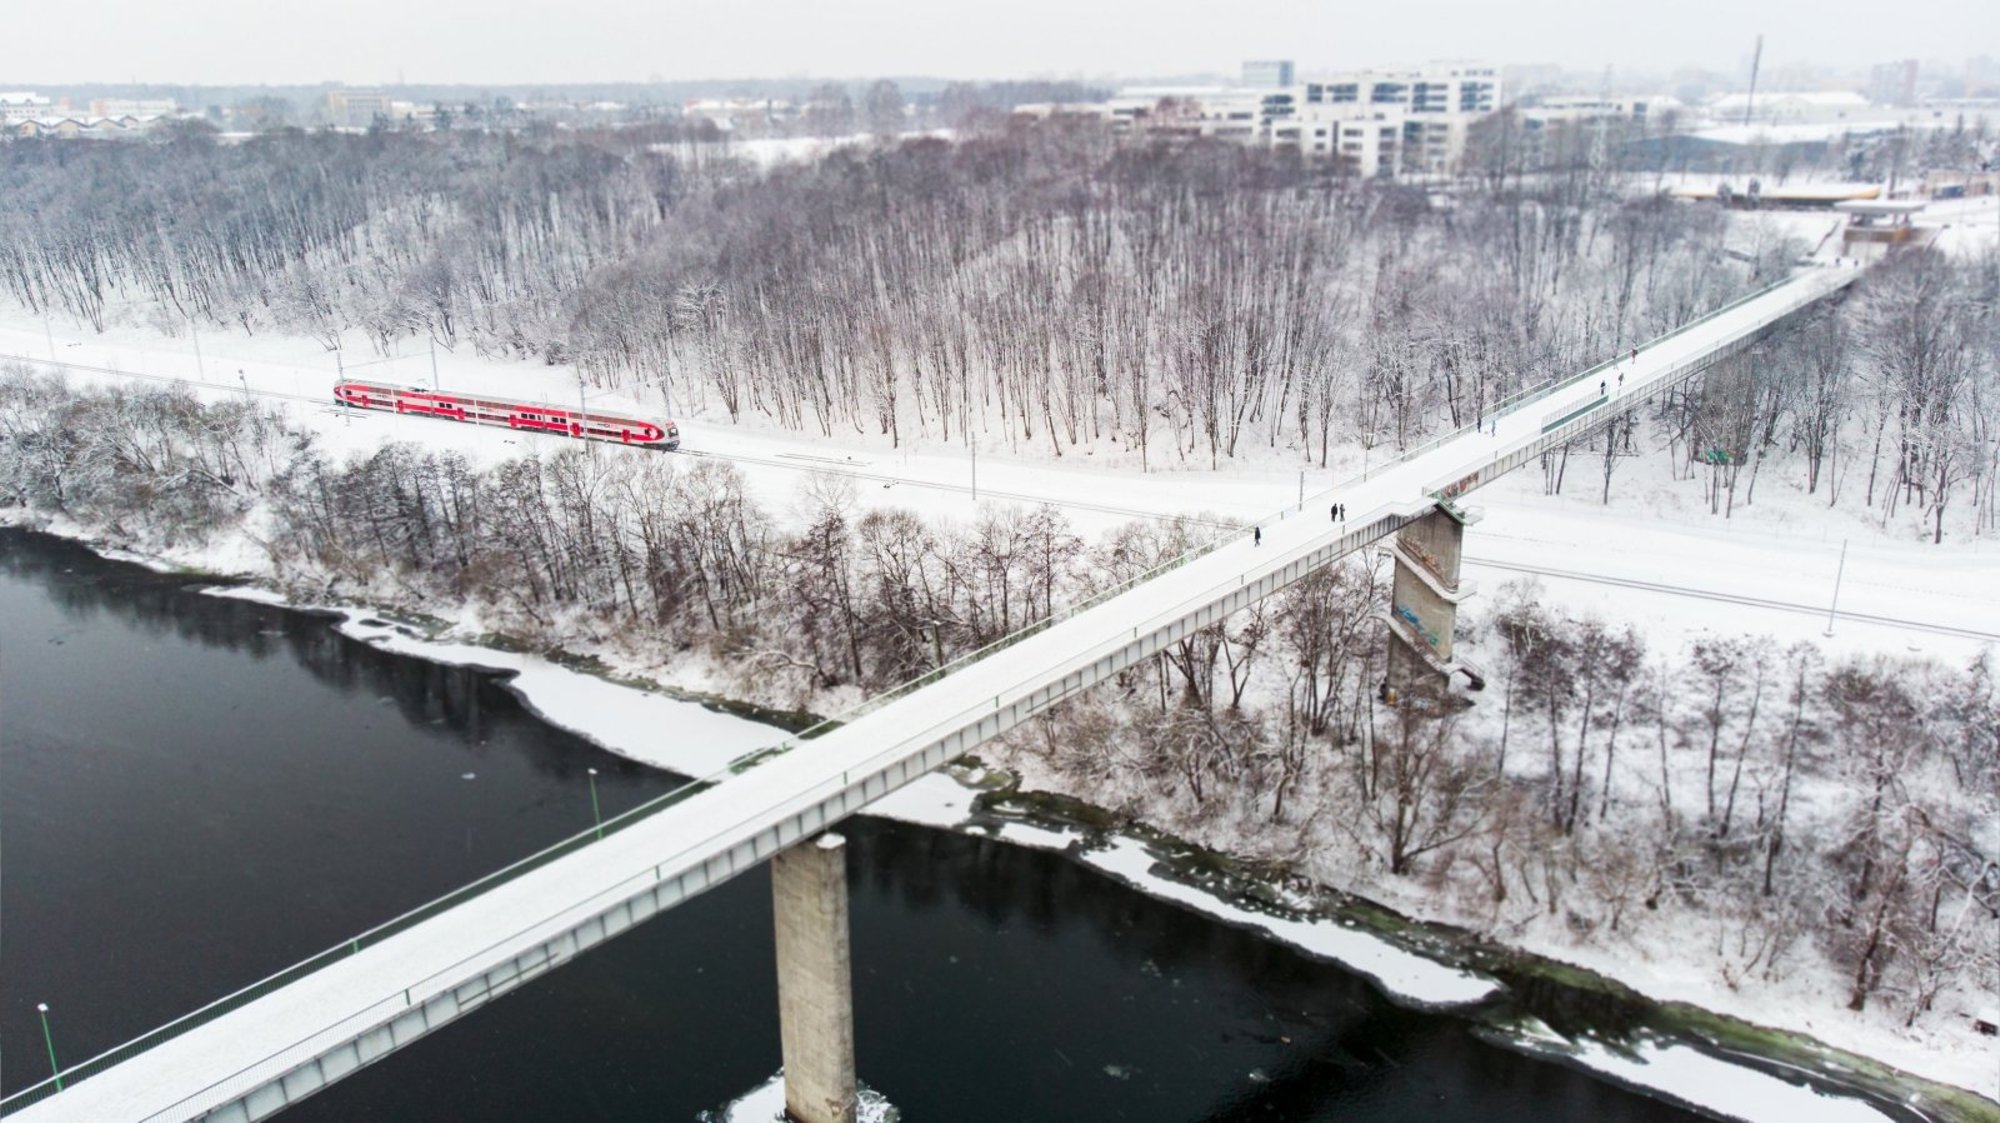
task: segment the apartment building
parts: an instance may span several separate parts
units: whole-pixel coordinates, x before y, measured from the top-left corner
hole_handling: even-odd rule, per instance
[[[1294,84],[1294,63],[1290,60],[1253,60],[1242,63],[1242,84],[1246,87],[1258,88],[1269,87],[1288,87]]]
[[[43,118],[56,117],[68,113],[67,100],[59,104],[32,92],[21,91],[17,92],[0,92],[0,122],[19,122]]]
[[[1022,116],[1085,115],[1104,119],[1116,129],[1163,135],[1227,139],[1295,149],[1308,159],[1336,161],[1354,174],[1367,177],[1451,172],[1463,154],[1470,124],[1500,107],[1502,86],[1497,68],[1477,63],[1438,63],[1406,70],[1370,70],[1328,74],[1282,83],[1269,80],[1292,75],[1290,63],[1245,62],[1243,86],[1127,87],[1106,103],[1016,106]]]
[[[362,129],[370,127],[377,119],[394,119],[395,105],[389,95],[381,91],[338,88],[328,92],[326,99],[328,118],[336,127]]]
[[[1357,71],[1311,77],[1288,89],[1263,96],[1265,139],[1274,145],[1296,146],[1304,155],[1338,160],[1359,176],[1450,172],[1463,153],[1470,123],[1498,109],[1502,89],[1497,68],[1475,63],[1440,63],[1414,69]]]

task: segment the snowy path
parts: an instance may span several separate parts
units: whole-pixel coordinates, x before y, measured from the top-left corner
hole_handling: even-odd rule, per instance
[[[399,1019],[398,1043],[426,1031],[427,1003],[448,1002],[455,1017],[465,984],[546,945],[555,947],[541,970],[583,947],[566,936],[668,885],[694,892],[760,862],[773,847],[856,810],[1001,729],[999,713],[1029,713],[1117,654],[1279,577],[1294,579],[1307,561],[1352,548],[1428,507],[1430,488],[1540,446],[1554,417],[1601,414],[1599,386],[1581,380],[1498,419],[1498,432],[1466,433],[1263,522],[1261,547],[1247,534],[950,674],[655,815],[497,886],[440,915],[337,959],[309,976],[169,1039],[18,1113],[21,1120],[183,1119],[252,1095],[294,1098],[341,1072],[319,1073],[315,1060]],[[1853,279],[1833,270],[1815,270],[1655,344],[1626,367],[1622,395],[1631,397]],[[1324,516],[1335,499],[1349,506],[1352,535]],[[1439,966],[1436,984],[1447,993],[1463,987],[1461,972]],[[275,1084],[303,1065],[311,1075]]]

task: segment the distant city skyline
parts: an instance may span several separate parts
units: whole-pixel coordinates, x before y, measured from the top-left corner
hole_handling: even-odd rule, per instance
[[[1233,74],[1244,59],[1293,59],[1302,75],[1316,68],[1406,64],[1453,58],[1595,70],[1746,69],[1753,42],[1762,32],[1768,72],[1809,63],[1851,70],[1905,57],[1957,64],[2000,48],[2000,14],[1985,0],[1909,0],[1892,8],[1840,11],[1809,0],[1693,0],[1677,5],[1609,5],[1581,0],[1542,0],[1527,6],[1444,0],[1421,11],[1301,0],[1245,0],[1226,9],[1189,0],[1036,1],[958,7],[929,0],[854,0],[840,6],[793,0],[737,5],[605,0],[589,5],[505,7],[462,0],[357,0],[301,18],[299,10],[261,0],[185,0],[169,8],[133,0],[104,0],[69,12],[38,34],[0,39],[0,87],[90,83],[243,85],[316,83],[531,84],[769,78],[810,80],[902,75],[963,79],[1069,78],[1105,82],[1170,74]]]

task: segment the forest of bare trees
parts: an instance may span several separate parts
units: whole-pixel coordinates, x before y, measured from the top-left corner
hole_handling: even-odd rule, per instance
[[[1002,760],[1027,769],[1032,783],[1081,792],[1137,818],[1513,939],[1537,931],[1546,947],[1671,948],[1670,959],[1704,962],[1732,989],[1755,995],[1805,979],[1853,1012],[1881,1005],[1905,1027],[1937,1014],[1959,1028],[2000,981],[2000,860],[1984,827],[2000,809],[2000,695],[1989,655],[1956,667],[1922,657],[1826,658],[1810,643],[1780,649],[1766,637],[1719,635],[1653,645],[1634,630],[1550,606],[1535,587],[1516,584],[1460,638],[1492,657],[1497,680],[1474,709],[1418,691],[1393,708],[1378,703],[1384,575],[1350,563],[1322,573],[1010,736]]]
[[[760,417],[798,432],[870,432],[901,440],[1002,442],[1062,455],[1081,446],[1122,449],[1143,462],[1218,464],[1252,445],[1282,446],[1323,463],[1338,444],[1404,446],[1439,425],[1465,422],[1509,391],[1602,358],[1777,276],[1795,248],[1773,242],[1747,263],[1722,255],[1723,216],[1650,198],[1623,202],[1602,168],[1551,177],[1474,179],[1448,197],[1348,178],[1290,155],[1221,144],[1129,144],[1088,123],[1059,123],[840,150],[817,162],[760,171],[634,130],[552,137],[476,132],[263,135],[236,146],[190,136],[163,145],[5,145],[0,164],[19,204],[0,214],[0,289],[33,309],[100,328],[108,316],[138,316],[175,335],[190,326],[311,336],[330,349],[413,340],[574,365],[591,379],[657,387],[678,412]]]

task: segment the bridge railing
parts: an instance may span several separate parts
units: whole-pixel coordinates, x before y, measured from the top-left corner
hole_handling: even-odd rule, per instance
[[[1603,422],[1601,418],[1588,415],[1608,404],[1622,411],[1652,398],[1665,387],[1675,385],[1710,364],[1722,353],[1742,347],[1745,337],[1763,329],[1753,329],[1709,351],[1679,361],[1648,379],[1643,388],[1630,388],[1545,414],[1537,431],[1482,464],[1476,471],[1441,475],[1425,486],[1424,493],[1448,501],[1517,467],[1534,456],[1572,440]],[[1770,294],[1775,285],[1732,303],[1654,342],[1660,342],[1718,317],[1751,299]],[[1814,292],[1794,297],[1772,320],[1771,324],[1821,299],[1826,292]],[[1841,279],[1828,290],[1849,282]],[[1580,379],[1568,379],[1565,384],[1572,385]]]
[[[0,1099],[0,1114],[10,1113],[57,1094],[59,1087],[86,1078],[244,1006],[516,878],[646,819],[844,724],[874,712],[946,676],[1007,649],[1165,573],[1195,561],[1243,534],[1243,527],[1232,527],[1168,560],[917,677],[882,692],[765,749],[756,750],[707,775],[691,781],[558,842],[216,1000],[192,1012],[61,1071],[59,1080],[53,1076]],[[1315,503],[1470,432],[1474,426],[1463,426],[1414,447],[1315,496]],[[1609,367],[1616,359],[1559,382],[1554,380],[1504,398],[1494,413],[1511,412]],[[1652,346],[1771,291],[1775,285],[1739,299],[1647,345]],[[1345,533],[1345,539],[1401,524],[1381,512],[1367,512],[1361,529]],[[1304,502],[1287,506],[1265,521],[1279,521],[1303,513]]]
[[[1496,415],[1505,415],[1593,377],[1601,378],[1612,372],[1622,359],[1615,355],[1609,359],[1573,375],[1550,379],[1504,398],[1494,406],[1492,412]],[[1797,278],[1788,277],[1736,298],[1713,310],[1640,345],[1641,350],[1656,347],[1690,331],[1705,325],[1743,305],[1766,296]]]

